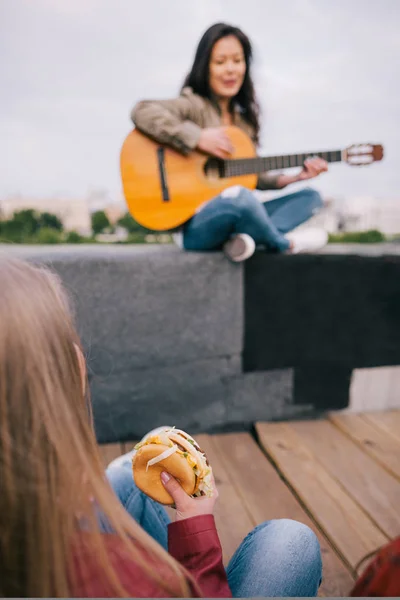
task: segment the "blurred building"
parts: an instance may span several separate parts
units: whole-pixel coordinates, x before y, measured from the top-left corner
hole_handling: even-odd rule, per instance
[[[115,226],[119,219],[125,215],[128,209],[125,203],[114,203],[108,204],[102,208],[103,209],[109,220],[111,224]]]
[[[382,199],[371,197],[354,196],[344,198],[335,202],[334,209],[338,217],[339,223],[338,229],[345,231],[363,231],[372,229],[376,229],[387,235],[400,234],[400,198]]]
[[[365,231],[375,229],[388,236],[400,234],[400,198],[385,199],[368,196],[345,196],[341,197],[324,197],[324,208],[316,215],[301,227],[304,228],[312,226],[322,227],[331,233],[344,232],[352,232]]]

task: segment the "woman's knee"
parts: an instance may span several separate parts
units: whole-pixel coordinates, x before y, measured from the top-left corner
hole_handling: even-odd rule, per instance
[[[260,209],[260,204],[253,192],[249,189],[239,185],[227,189],[223,192],[221,196],[228,201],[237,209],[242,213],[240,214],[246,214]]]
[[[300,522],[289,519],[278,519],[269,521],[258,526],[255,531],[266,529],[266,539],[268,536],[268,544],[270,544],[273,536],[275,550],[280,553],[282,561],[288,561],[292,564],[301,561],[302,568],[306,566],[321,571],[322,565],[320,545],[316,534],[306,525]]]
[[[308,187],[303,190],[302,191],[304,195],[314,210],[322,208],[323,204],[323,200],[321,194],[316,190],[312,188]]]
[[[322,565],[321,554],[318,539],[310,528],[299,522],[287,519],[267,521],[255,528],[246,538],[235,554],[228,568],[228,579],[235,596],[242,597],[279,596],[302,597],[316,596],[322,579]]]
[[[313,552],[320,553],[320,547],[318,539],[313,530],[305,524],[295,520],[289,519],[273,520],[275,528],[276,527],[282,531],[282,535],[292,542],[303,548],[308,548]]]

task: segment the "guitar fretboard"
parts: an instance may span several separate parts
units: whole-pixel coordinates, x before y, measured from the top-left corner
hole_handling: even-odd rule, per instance
[[[225,177],[230,177],[253,174],[258,174],[267,171],[302,166],[306,159],[312,157],[317,156],[324,159],[329,163],[337,162],[341,162],[342,158],[342,150],[334,150],[332,151],[325,151],[288,155],[265,157],[260,157],[237,159],[231,159],[223,161],[224,168],[223,171]]]

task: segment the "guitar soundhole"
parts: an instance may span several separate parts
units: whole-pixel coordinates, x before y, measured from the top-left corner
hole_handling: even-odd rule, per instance
[[[211,157],[204,163],[204,173],[208,179],[219,179],[224,177],[224,161],[213,157]]]

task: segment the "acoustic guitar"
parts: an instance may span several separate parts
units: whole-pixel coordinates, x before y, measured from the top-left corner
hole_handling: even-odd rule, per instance
[[[331,163],[344,161],[351,165],[362,166],[383,159],[383,149],[382,145],[366,144],[353,145],[343,150],[335,150],[278,156],[257,157],[255,148],[251,140],[241,129],[232,126],[225,128],[235,150],[229,159],[221,160],[196,151],[191,152],[189,156],[185,156],[170,148],[159,144],[135,129],[126,138],[122,147],[120,161],[123,188],[129,211],[137,222],[147,228],[158,231],[171,230],[181,225],[193,216],[200,205],[214,197],[230,186],[239,185],[255,190],[258,174],[268,171],[302,166],[305,160],[311,156],[318,156]]]

